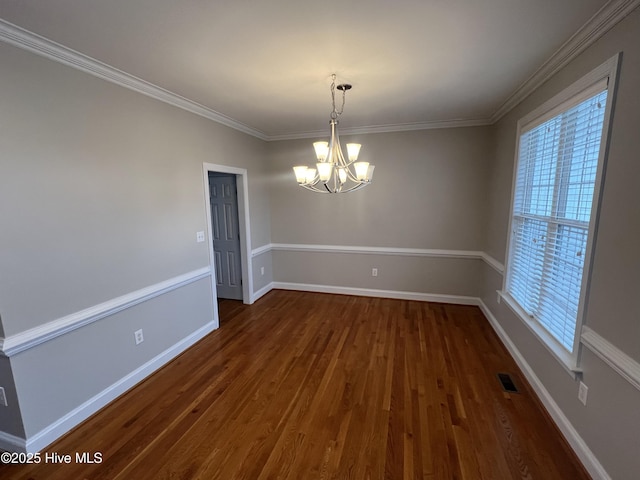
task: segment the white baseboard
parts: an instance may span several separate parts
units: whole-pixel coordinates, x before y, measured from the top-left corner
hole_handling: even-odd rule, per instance
[[[188,348],[217,328],[215,322],[210,322],[186,337],[101,392],[88,400],[58,420],[26,440],[17,439],[22,441],[21,445],[14,444],[15,447],[22,447],[16,450],[32,453],[40,451],[86,419],[160,368]],[[0,448],[4,439],[0,435]]]
[[[306,291],[311,292],[338,294],[373,297],[425,301],[439,303],[448,303],[466,305],[478,305],[478,297],[440,294],[433,294],[417,292],[396,291],[349,287],[283,282],[272,282],[272,288],[276,289]]]
[[[254,292],[251,299],[251,303],[253,303],[260,298],[265,295],[273,289],[273,282],[270,282],[270,283],[258,290]]]
[[[479,306],[492,327],[520,368],[537,395],[564,436],[591,476],[597,480],[611,480],[611,478],[570,422],[489,309],[479,297],[383,290],[285,282],[272,282],[253,293],[253,301],[257,300],[273,289],[294,290],[313,292],[411,300]],[[0,431],[0,448],[7,451],[36,452],[41,450],[164,365],[216,328],[212,321],[191,334],[104,390],[33,436],[26,440]]]
[[[492,327],[518,365],[547,411],[588,472],[594,480],[611,480],[611,478],[590,449],[578,433],[537,376],[531,367],[525,359],[489,309],[481,299],[477,299],[479,306]]]
[[[0,450],[10,452],[26,452],[26,439],[12,435],[5,432],[0,431]]]
[[[475,297],[381,290],[358,288],[284,282],[273,282],[263,289],[267,291],[273,289],[294,290],[314,292],[365,296],[458,304],[478,306],[533,388],[536,394],[567,441],[594,480],[611,480],[611,478],[570,422],[548,391],[484,302],[480,298]]]

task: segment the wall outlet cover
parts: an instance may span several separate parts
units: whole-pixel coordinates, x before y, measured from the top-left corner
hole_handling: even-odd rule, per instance
[[[579,399],[582,404],[586,406],[588,390],[588,387],[581,381],[579,385],[578,399]]]

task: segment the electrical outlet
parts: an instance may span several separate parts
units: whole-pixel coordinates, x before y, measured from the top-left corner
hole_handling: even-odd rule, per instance
[[[144,341],[143,332],[143,331],[144,330],[140,329],[136,331],[135,330],[134,335],[136,345],[138,345]]]
[[[372,275],[373,277],[377,277],[378,275],[378,269],[376,268],[372,268]]]
[[[260,269],[261,275],[264,275],[264,267],[261,267]]]
[[[8,406],[7,400],[5,392],[4,387],[0,387],[0,406]]]
[[[588,387],[581,381],[579,385],[578,398],[582,404],[586,406],[588,390]]]
[[[204,231],[198,231],[196,234],[196,239],[198,243],[204,242],[205,240],[205,235]]]

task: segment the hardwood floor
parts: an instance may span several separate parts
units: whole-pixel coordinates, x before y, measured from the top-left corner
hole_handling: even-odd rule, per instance
[[[99,464],[0,466],[1,479],[296,479],[467,479],[471,480],[536,479],[585,479],[589,478],[544,412],[479,309],[474,307],[396,300],[281,291],[272,291],[251,307],[230,300],[219,303],[222,327],[44,451],[57,453],[100,452],[104,461]],[[521,393],[504,393],[496,377],[497,372],[510,373]]]

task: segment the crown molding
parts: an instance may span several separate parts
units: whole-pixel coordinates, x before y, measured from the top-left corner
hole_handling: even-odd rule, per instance
[[[490,125],[494,122],[489,118],[483,119],[461,119],[397,124],[377,125],[347,128],[340,127],[340,136],[359,134],[384,133],[435,129],[469,127]],[[307,132],[277,135],[271,135],[267,137],[266,141],[294,140],[314,138],[327,136],[328,129]]]
[[[314,138],[326,136],[326,130],[276,135],[268,135],[200,104],[115,68],[97,60],[10,23],[0,18],[0,41],[13,45],[82,71],[190,112],[265,141],[275,141]],[[505,100],[490,118],[478,119],[464,119],[398,124],[376,125],[341,129],[341,135],[395,132],[447,128],[456,128],[491,125],[498,121],[558,71],[601,37],[614,26],[640,5],[640,0],[610,0],[573,35],[545,62]]]
[[[640,5],[640,0],[611,0],[598,11],[522,84],[510,95],[491,117],[491,124],[495,123],[514,108],[547,80],[601,37]]]
[[[79,70],[174,106],[258,138],[265,140],[269,138],[264,133],[239,122],[200,104],[155,85],[69,48],[3,20],[0,18],[0,40],[11,45],[18,47]]]

